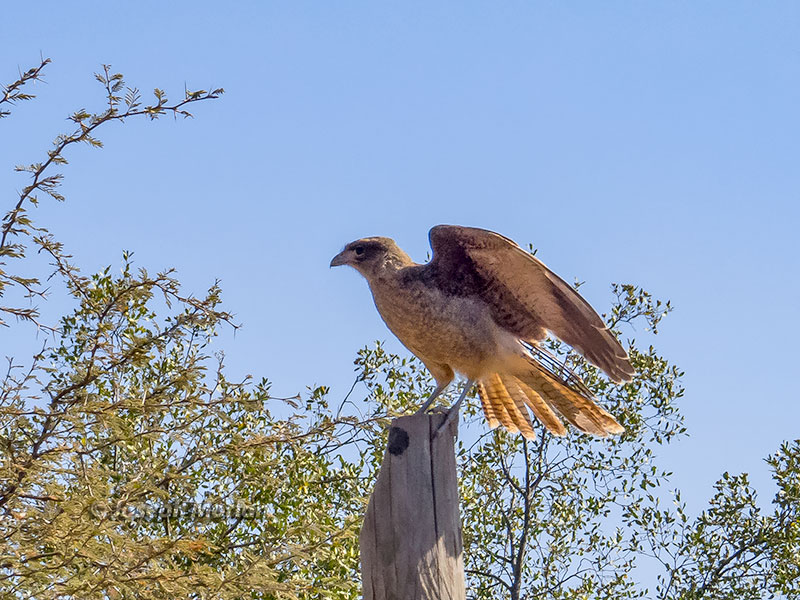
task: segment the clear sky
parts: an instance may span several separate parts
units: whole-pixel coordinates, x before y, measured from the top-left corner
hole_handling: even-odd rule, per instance
[[[88,271],[118,261],[123,249],[134,250],[138,264],[152,270],[175,265],[187,289],[198,293],[220,277],[227,306],[245,327],[222,340],[232,373],[270,377],[278,394],[293,394],[314,383],[331,385],[336,399],[352,382],[355,350],[379,338],[403,353],[375,312],[365,284],[354,271],[328,269],[329,260],[347,241],[368,235],[391,235],[420,262],[427,256],[427,229],[440,222],[487,227],[539,248],[539,256],[567,280],[586,280],[583,293],[601,313],[609,307],[611,281],[638,283],[677,307],[654,342],[662,353],[686,370],[686,396],[680,403],[691,436],[660,452],[693,511],[702,507],[721,471],[750,471],[757,485],[771,493],[763,458],[800,430],[797,382],[798,227],[800,215],[800,2],[301,2],[18,2],[5,4],[0,25],[0,80],[8,82],[43,55],[53,58],[36,102],[18,106],[13,118],[0,122],[0,181],[7,206],[26,180],[11,171],[14,164],[38,161],[73,109],[102,109],[102,92],[91,75],[107,62],[143,91],[159,86],[178,98],[185,88],[225,87],[224,99],[196,106],[194,121],[129,122],[103,131],[105,150],[74,149],[65,170],[67,204],[46,203],[37,212]]]

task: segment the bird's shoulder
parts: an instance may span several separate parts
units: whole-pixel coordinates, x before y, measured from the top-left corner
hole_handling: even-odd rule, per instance
[[[412,289],[430,289],[449,296],[478,296],[484,290],[486,283],[483,277],[475,268],[469,256],[465,254],[450,259],[445,266],[439,261],[432,261],[426,264],[407,267],[399,273],[400,282],[404,287]]]

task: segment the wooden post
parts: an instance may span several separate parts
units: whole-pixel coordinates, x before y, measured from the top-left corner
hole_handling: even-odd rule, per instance
[[[369,502],[360,536],[360,549],[364,600],[465,600],[465,589],[458,487],[454,447],[457,422],[431,439],[433,434],[445,419],[444,414],[421,414],[399,417],[392,422],[386,451],[375,488]]]

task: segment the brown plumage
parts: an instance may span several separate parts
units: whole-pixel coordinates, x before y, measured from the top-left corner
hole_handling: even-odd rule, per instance
[[[536,258],[502,235],[476,228],[440,225],[429,231],[434,258],[424,266],[414,263],[390,238],[365,238],[351,243],[331,261],[331,266],[350,264],[367,279],[377,308],[389,328],[428,368],[438,383],[431,400],[450,384],[456,371],[477,383],[483,410],[491,428],[499,424],[530,439],[535,436],[527,409],[554,435],[563,435],[567,432],[558,414],[580,430],[600,437],[624,431],[614,418],[595,403],[590,393],[574,373],[566,377],[550,366],[536,346],[549,332],[567,343],[616,382],[628,381],[634,372],[624,349],[589,304],[571,287]]]

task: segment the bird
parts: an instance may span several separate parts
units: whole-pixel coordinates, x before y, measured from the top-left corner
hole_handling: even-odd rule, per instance
[[[600,437],[624,433],[624,429],[610,413],[600,407],[579,376],[560,366],[540,345],[549,333],[566,343],[616,383],[628,382],[635,373],[626,351],[594,309],[573,288],[536,258],[509,238],[489,230],[455,225],[437,225],[428,232],[433,257],[425,264],[417,264],[389,237],[367,237],[351,242],[331,260],[330,267],[350,265],[366,279],[381,318],[398,340],[426,366],[437,386],[417,413],[424,413],[454,379],[457,372],[468,380],[461,394],[449,412],[446,423],[452,419],[469,391],[477,385],[483,412],[491,430],[501,425],[508,431],[532,440],[536,438],[529,411],[556,437],[568,433],[562,418],[580,431]]]

